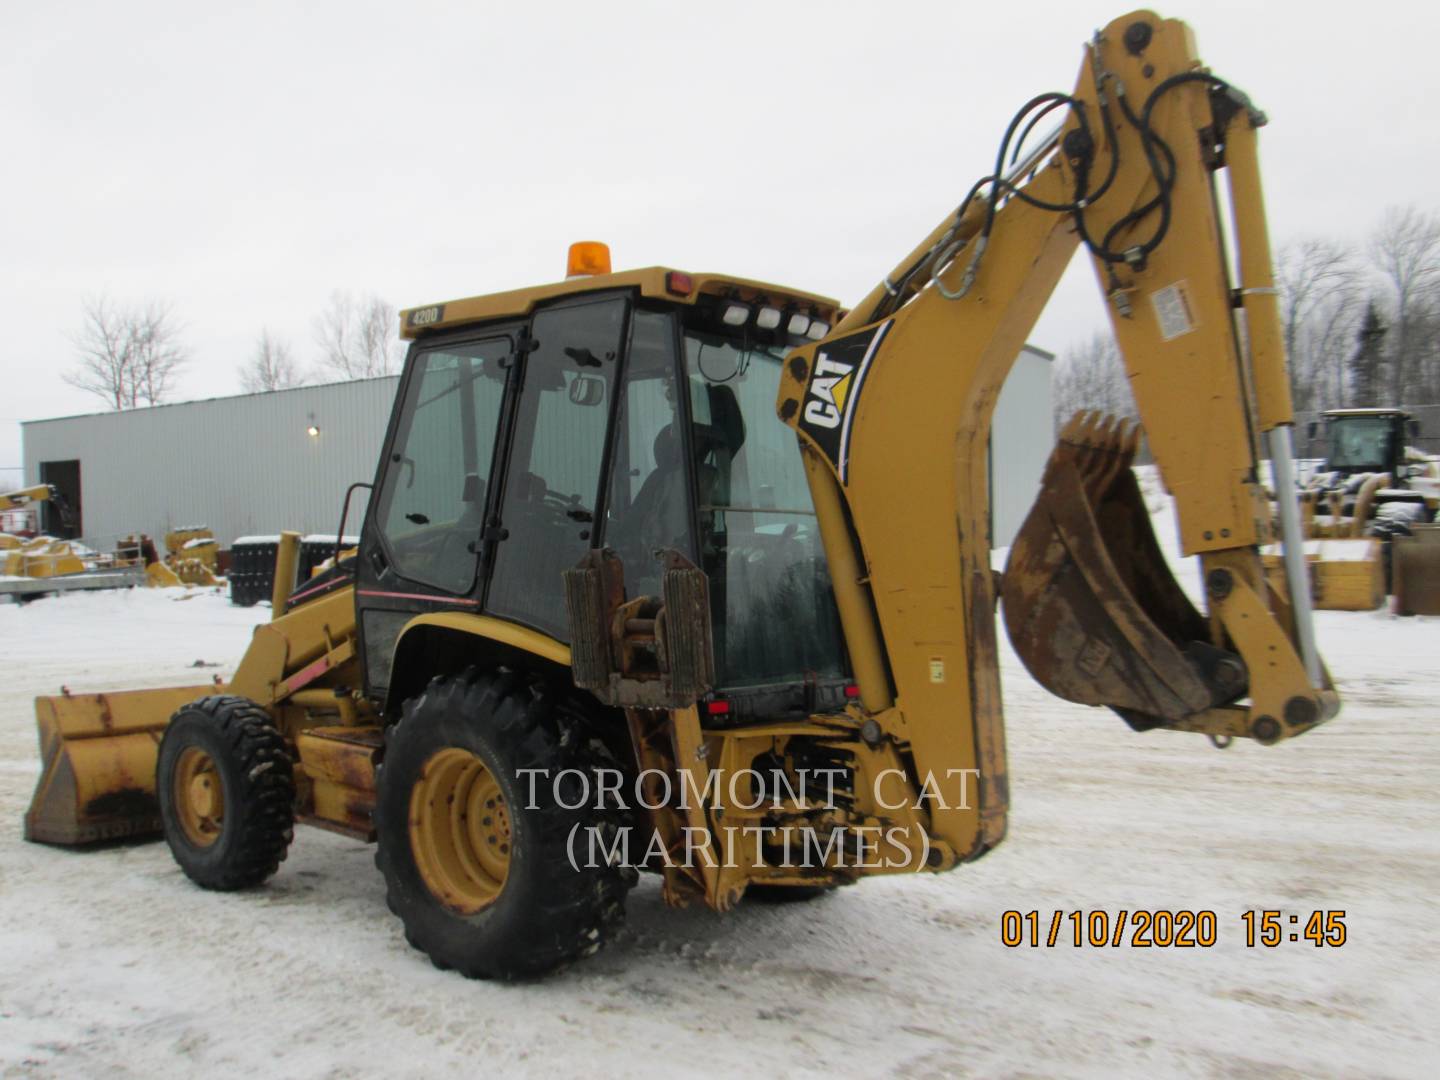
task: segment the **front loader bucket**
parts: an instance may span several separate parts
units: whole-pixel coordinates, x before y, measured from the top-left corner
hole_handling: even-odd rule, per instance
[[[1096,413],[1079,413],[1065,429],[1047,465],[1039,497],[1012,545],[1003,581],[1005,623],[1013,645],[1033,677],[1053,693],[1077,703],[1112,706],[1132,727],[1143,729],[1171,723],[1241,696],[1247,689],[1244,665],[1237,656],[1209,644],[1208,626],[1175,581],[1158,546],[1131,466],[1139,438],[1138,426]]]
[[[35,699],[43,771],[25,819],[24,838],[33,842],[71,846],[121,838],[147,838],[158,836],[161,829],[155,782],[157,746],[171,715],[184,704],[215,691],[213,684],[203,686],[82,695],[65,694]]]

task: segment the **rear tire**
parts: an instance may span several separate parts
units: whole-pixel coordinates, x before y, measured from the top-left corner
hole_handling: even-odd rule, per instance
[[[227,891],[258,885],[276,872],[293,836],[295,789],[292,760],[267,711],[246,698],[216,695],[199,699],[177,710],[166,730],[158,751],[156,783],[164,834],[177,863],[188,877],[206,889]]]
[[[584,717],[566,706],[547,688],[516,672],[478,674],[472,670],[460,675],[435,678],[421,695],[406,702],[401,720],[388,731],[384,758],[377,775],[376,862],[385,878],[389,908],[402,920],[407,941],[443,969],[454,969],[468,977],[508,980],[539,976],[600,949],[623,921],[625,896],[637,876],[631,868],[588,864],[587,829],[607,834],[624,823],[617,809],[597,810],[594,770],[609,762],[602,748],[585,733]],[[581,773],[592,778],[583,804],[571,810],[556,799],[555,779],[563,774],[575,783],[561,785],[564,804],[581,802]],[[577,870],[570,861],[572,836],[575,846]],[[536,769],[531,800],[531,781],[524,769]]]

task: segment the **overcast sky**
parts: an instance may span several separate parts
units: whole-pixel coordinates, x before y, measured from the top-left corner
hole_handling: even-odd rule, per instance
[[[290,342],[301,361],[313,362],[312,320],[333,290],[375,291],[401,307],[558,279],[569,241],[591,237],[611,244],[617,269],[659,264],[770,280],[855,301],[991,167],[998,140],[1016,107],[1038,91],[1072,88],[1086,37],[1125,9],[1084,2],[927,3],[545,3],[7,3],[0,5],[0,129],[8,159],[0,179],[3,343],[0,347],[0,467],[20,464],[18,421],[95,410],[101,403],[61,382],[85,297],[173,302],[192,356],[179,397],[229,394],[262,326]],[[1313,234],[1360,241],[1390,203],[1439,209],[1440,143],[1432,126],[1440,72],[1434,53],[1440,21],[1435,4],[1198,0],[1162,13],[1188,19],[1210,68],[1246,89],[1271,118],[1261,144],[1275,242]],[[1105,321],[1087,262],[1078,258],[1031,339],[1058,352]]]

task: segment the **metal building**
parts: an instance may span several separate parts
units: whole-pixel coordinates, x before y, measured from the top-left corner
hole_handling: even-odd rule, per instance
[[[991,444],[991,498],[992,544],[996,547],[1009,547],[1037,496],[1044,466],[1054,445],[1053,408],[1051,381],[1054,354],[1026,345],[1022,350],[1001,390],[992,423]]]
[[[399,378],[392,376],[130,410],[22,423],[23,460],[27,482],[54,482],[76,510],[77,532],[98,547],[116,537],[139,531],[157,537],[180,526],[210,526],[223,548],[241,535],[289,530],[333,533],[338,525],[344,492],[351,483],[372,480]],[[364,512],[364,492],[360,492],[351,515]],[[50,520],[47,529],[58,534],[58,522]]]
[[[130,410],[34,421],[21,424],[26,483],[55,483],[76,510],[77,534],[99,549],[134,531],[156,536],[184,526],[209,526],[222,547],[247,534],[273,534],[283,528],[309,533],[333,533],[339,523],[344,492],[351,483],[372,480],[398,382],[395,376]],[[998,400],[992,434],[992,505],[994,544],[1008,546],[1033,501],[1051,442],[1050,354],[1027,346],[1016,362]],[[346,532],[355,532],[365,507],[365,491],[355,497]],[[63,536],[58,520],[48,520],[47,531]]]

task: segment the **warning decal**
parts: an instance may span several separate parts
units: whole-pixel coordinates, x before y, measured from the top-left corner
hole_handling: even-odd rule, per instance
[[[1195,330],[1197,325],[1185,282],[1181,281],[1153,292],[1150,297],[1156,316],[1162,340],[1168,341]]]

